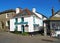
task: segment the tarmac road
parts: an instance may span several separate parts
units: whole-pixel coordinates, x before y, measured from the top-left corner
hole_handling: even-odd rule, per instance
[[[17,35],[12,33],[6,32],[0,32],[0,43],[60,43],[60,39],[50,38],[52,37],[47,37],[39,35],[31,36],[27,36]]]

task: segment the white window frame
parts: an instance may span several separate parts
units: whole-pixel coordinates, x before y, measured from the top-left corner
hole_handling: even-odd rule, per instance
[[[8,26],[8,21],[6,21],[6,26]]]
[[[7,13],[6,13],[6,17],[7,19],[9,14]]]

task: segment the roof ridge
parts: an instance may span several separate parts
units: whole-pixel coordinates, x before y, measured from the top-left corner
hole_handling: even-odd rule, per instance
[[[5,10],[1,12],[0,13],[1,14],[9,12],[17,12],[13,9],[7,9],[9,10]]]

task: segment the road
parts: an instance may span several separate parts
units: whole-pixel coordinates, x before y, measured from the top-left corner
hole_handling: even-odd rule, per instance
[[[52,37],[47,37],[39,35],[31,36],[27,36],[17,35],[12,33],[6,32],[0,32],[0,43],[60,43],[60,39],[50,38]]]

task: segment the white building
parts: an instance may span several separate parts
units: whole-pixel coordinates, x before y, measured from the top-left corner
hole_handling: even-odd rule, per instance
[[[16,8],[16,15],[12,18],[10,20],[10,31],[15,31],[15,30],[23,32],[35,32],[39,31],[41,26],[43,26],[43,20],[44,20],[48,19],[43,15],[38,13],[36,13],[36,9],[34,7],[32,11],[31,11],[27,9],[22,10],[18,8]]]

